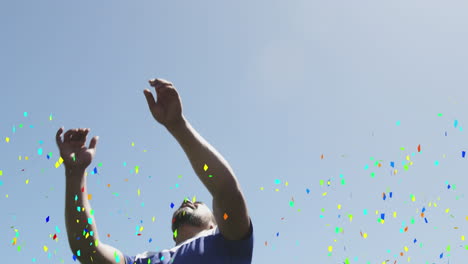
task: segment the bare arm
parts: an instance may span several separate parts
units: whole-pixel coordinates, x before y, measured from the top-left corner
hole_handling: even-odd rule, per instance
[[[56,138],[65,167],[66,181],[65,214],[65,221],[70,248],[79,261],[84,264],[93,263],[101,263],[105,264],[116,263],[125,263],[122,253],[116,249],[99,241],[99,237],[93,211],[92,210],[88,198],[85,170],[90,163],[95,153],[95,148],[97,141],[97,137],[92,138],[89,149],[84,146],[89,129],[76,129],[67,131],[64,136],[64,141],[61,140],[61,135],[64,129],[60,128],[57,133]]]
[[[219,230],[224,237],[231,240],[243,239],[248,232],[250,227],[250,220],[245,200],[238,182],[233,171],[227,162],[205,139],[201,137],[185,118],[182,114],[182,105],[177,90],[173,87],[171,83],[161,79],[150,80],[150,85],[155,87],[159,102],[155,102],[154,98],[149,90],[145,90],[145,95],[154,118],[160,123],[164,125],[175,138],[181,146],[189,159],[194,170],[199,178],[206,187],[213,197],[213,212],[218,224]],[[203,169],[205,164],[208,166],[208,170]]]

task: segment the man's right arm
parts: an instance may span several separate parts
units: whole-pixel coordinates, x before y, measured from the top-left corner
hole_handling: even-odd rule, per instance
[[[93,212],[89,203],[86,180],[85,171],[92,161],[95,155],[97,141],[99,137],[93,137],[88,148],[85,145],[87,135],[90,129],[71,129],[66,132],[62,141],[63,126],[57,132],[56,137],[56,141],[64,165],[66,177],[65,218],[66,226],[70,248],[79,261],[84,264],[107,264],[116,263],[125,264],[125,260],[123,254],[118,250],[106,244],[100,243]]]

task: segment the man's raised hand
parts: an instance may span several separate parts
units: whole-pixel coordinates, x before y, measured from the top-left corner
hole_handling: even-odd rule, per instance
[[[73,129],[68,130],[64,135],[62,140],[61,136],[64,130],[62,126],[57,132],[56,137],[56,142],[58,147],[60,151],[60,155],[64,161],[65,167],[69,169],[85,169],[91,162],[95,154],[98,137],[96,136],[92,138],[88,148],[85,146],[87,134],[91,130],[87,128]]]
[[[178,93],[176,89],[171,82],[161,79],[154,79],[149,81],[150,85],[155,88],[157,97],[157,101],[156,102],[153,95],[149,89],[144,89],[144,94],[148,103],[149,108],[154,118],[161,124],[168,128],[172,127],[180,123],[184,119],[182,113],[182,105],[181,100]]]

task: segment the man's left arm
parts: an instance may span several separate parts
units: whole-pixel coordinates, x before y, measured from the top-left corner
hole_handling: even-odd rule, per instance
[[[250,229],[250,219],[245,199],[237,179],[232,169],[228,163],[219,152],[204,139],[191,125],[184,117],[182,121],[172,126],[167,127],[168,131],[173,135],[183,149],[191,163],[194,171],[213,197],[213,212],[215,217],[221,234],[228,240],[239,240],[244,238],[248,233]],[[205,172],[205,164],[208,166]]]
[[[182,102],[177,90],[170,81],[162,79],[154,79],[149,81],[150,85],[155,88],[157,98],[157,102],[149,89],[144,90],[144,94],[148,103],[149,108],[155,120],[166,127],[182,147],[189,159],[194,170],[199,178],[206,187],[213,197],[213,212],[217,222],[220,232],[226,239],[233,240],[239,240],[244,238],[250,230],[250,219],[245,200],[237,180],[232,170],[226,160],[204,139],[199,135],[182,114]],[[209,167],[205,172],[205,163]]]

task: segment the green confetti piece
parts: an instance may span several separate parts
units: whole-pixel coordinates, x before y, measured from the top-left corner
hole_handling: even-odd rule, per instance
[[[324,184],[324,180],[320,180],[320,185],[323,186]]]
[[[294,202],[292,201],[289,202],[291,208],[292,207],[294,206]]]
[[[173,234],[175,239],[176,237],[177,239],[177,229],[176,228]]]
[[[118,254],[117,255],[117,251],[114,251],[114,255],[116,263],[119,263],[120,262],[120,258]]]
[[[345,260],[345,264],[350,264],[349,259],[347,257]]]
[[[441,117],[444,115],[441,113],[439,113],[438,116]]]
[[[18,245],[17,250],[19,253],[21,251],[21,247],[22,246]]]
[[[371,178],[373,178],[375,177],[375,173],[373,171],[371,174],[370,172]]]
[[[342,179],[341,182],[342,185],[345,185],[345,179]]]
[[[102,167],[102,163],[100,163],[99,162],[98,167]]]
[[[448,253],[449,251],[450,253],[451,247],[449,244],[446,249]]]

